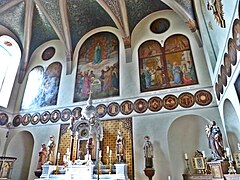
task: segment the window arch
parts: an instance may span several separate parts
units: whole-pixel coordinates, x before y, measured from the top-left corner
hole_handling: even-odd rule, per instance
[[[1,69],[0,74],[0,97],[1,101],[0,102],[0,106],[7,108],[10,97],[15,79],[20,61],[21,57],[21,51],[19,46],[16,41],[12,38],[6,35],[2,35],[1,37],[0,35],[0,65]]]

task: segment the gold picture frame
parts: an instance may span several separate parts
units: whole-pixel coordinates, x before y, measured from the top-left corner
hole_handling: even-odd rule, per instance
[[[204,170],[205,168],[205,162],[203,157],[193,157],[192,160],[192,165],[193,169],[198,170]]]

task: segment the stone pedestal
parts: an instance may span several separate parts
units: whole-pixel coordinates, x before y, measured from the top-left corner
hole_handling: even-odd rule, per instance
[[[144,171],[145,175],[150,179],[148,180],[152,180],[153,175],[154,177],[155,171],[153,168],[145,168]]]
[[[224,178],[224,174],[228,174],[229,161],[228,163],[228,161],[218,160],[216,161],[211,161],[206,163],[209,165],[209,166],[211,170],[211,174],[213,175],[213,178],[217,178],[222,179]]]
[[[127,168],[128,165],[126,164],[114,164],[116,168],[116,174],[119,179],[123,179],[127,180],[128,179]]]
[[[55,169],[56,171],[56,166],[54,165],[53,165],[46,164],[42,165],[42,176],[41,174],[40,178],[49,178],[50,174],[52,174]]]

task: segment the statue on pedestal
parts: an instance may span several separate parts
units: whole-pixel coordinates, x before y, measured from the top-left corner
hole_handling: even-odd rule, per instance
[[[54,153],[56,145],[54,141],[54,136],[51,135],[49,141],[47,145],[48,151],[48,156],[47,160],[48,164],[54,164]]]
[[[144,151],[145,163],[145,168],[153,168],[153,146],[150,140],[150,137],[149,136],[145,136],[144,138],[145,142],[143,147]]]
[[[212,158],[215,160],[221,160],[226,158],[223,142],[222,134],[220,128],[217,126],[215,121],[212,121],[210,125],[206,125],[205,131],[208,138],[209,143],[209,147],[212,153]]]
[[[45,162],[46,164],[47,159],[48,151],[46,144],[42,144],[41,146],[42,146],[39,152],[39,157],[37,169],[40,169],[41,171],[42,167],[42,166]]]
[[[123,136],[122,132],[119,128],[116,142],[116,151],[118,162],[123,162],[125,161],[124,158],[125,140]]]

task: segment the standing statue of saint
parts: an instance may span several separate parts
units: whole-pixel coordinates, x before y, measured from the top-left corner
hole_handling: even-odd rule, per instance
[[[150,137],[149,136],[145,136],[144,138],[145,142],[143,147],[144,151],[145,163],[145,168],[153,168],[153,146],[150,140]]]
[[[42,165],[47,161],[48,150],[46,144],[42,144],[41,146],[42,146],[39,152],[39,157],[37,169],[41,169],[40,170],[42,169]]]
[[[225,157],[225,152],[223,142],[222,134],[220,128],[217,126],[215,121],[212,121],[210,125],[206,125],[205,129],[207,137],[208,137],[209,145],[210,151],[211,149],[212,157],[215,161],[216,160],[224,159]]]
[[[54,141],[54,136],[51,135],[49,141],[47,145],[48,151],[48,155],[47,162],[50,164],[54,164],[54,153],[56,145]]]
[[[119,128],[116,142],[116,150],[117,158],[118,162],[124,162],[124,154],[125,144],[125,140],[123,136],[122,132]]]

